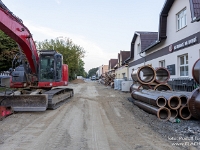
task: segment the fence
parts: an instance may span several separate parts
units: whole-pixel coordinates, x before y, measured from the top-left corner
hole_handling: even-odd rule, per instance
[[[191,78],[171,78],[168,82],[168,83],[174,91],[186,91],[190,92],[197,88],[198,87],[200,86],[195,82],[195,80]]]

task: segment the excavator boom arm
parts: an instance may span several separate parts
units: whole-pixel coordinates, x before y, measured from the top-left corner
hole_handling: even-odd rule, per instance
[[[13,14],[0,0],[0,29],[18,43],[21,48],[26,56],[33,74],[37,74],[37,70],[38,64],[39,59],[35,44],[33,40],[32,36],[30,32],[20,19]]]

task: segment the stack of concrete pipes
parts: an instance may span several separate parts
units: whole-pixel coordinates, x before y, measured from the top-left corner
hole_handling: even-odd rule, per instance
[[[101,83],[107,86],[112,86],[110,87],[114,88],[114,84],[115,74],[107,73],[105,73],[105,77],[103,79],[102,77]]]
[[[159,119],[166,120],[173,118],[179,117],[185,120],[186,120],[190,119],[192,115],[191,114],[188,107],[188,100],[190,96],[191,93],[189,92],[181,91],[183,92],[169,91],[163,91],[147,90],[143,89],[145,90],[137,90],[139,91],[133,90],[131,94],[131,95],[133,99],[135,99],[134,105],[135,103],[138,107],[138,102],[144,104],[145,105],[141,107],[141,105],[140,103],[139,107],[145,110],[150,113],[152,113],[152,108],[155,110],[153,114],[156,114]],[[145,106],[149,105],[148,106],[148,107]]]
[[[136,70],[133,71],[132,75],[131,75],[134,82],[130,89],[131,95],[134,100],[134,104],[146,111],[153,114],[157,115],[158,118],[162,120],[167,120],[171,118],[174,118],[178,116],[185,120],[190,118],[191,114],[189,110],[187,105],[187,101],[191,93],[187,92],[177,92],[171,91],[172,89],[167,83],[170,77],[170,75],[167,69],[162,67],[155,69],[152,67],[148,65],[145,66],[141,67]]]
[[[133,71],[131,75],[133,81],[133,85],[131,87],[131,92],[132,90],[147,89],[151,89],[160,91],[163,90],[171,90],[171,88],[167,83],[170,77],[170,73],[169,72],[166,68],[160,67],[155,69],[149,65],[145,65]]]

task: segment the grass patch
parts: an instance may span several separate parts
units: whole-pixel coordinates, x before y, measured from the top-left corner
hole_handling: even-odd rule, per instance
[[[4,92],[6,90],[13,90],[11,88],[5,87],[0,87],[0,92]]]

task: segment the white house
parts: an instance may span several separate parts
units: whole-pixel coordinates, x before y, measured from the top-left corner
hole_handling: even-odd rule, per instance
[[[166,0],[166,1],[160,13],[159,28],[158,32],[135,32],[131,45],[131,56],[129,60],[129,76],[131,76],[132,70],[144,65],[145,64],[149,64],[155,67],[166,67],[170,72],[172,78],[183,77],[187,77],[192,78],[192,69],[193,65],[200,56],[200,0]]]

